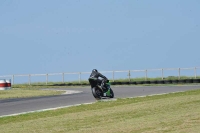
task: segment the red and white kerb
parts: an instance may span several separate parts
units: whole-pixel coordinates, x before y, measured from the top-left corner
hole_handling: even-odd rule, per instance
[[[0,90],[6,90],[11,88],[11,80],[0,79]]]

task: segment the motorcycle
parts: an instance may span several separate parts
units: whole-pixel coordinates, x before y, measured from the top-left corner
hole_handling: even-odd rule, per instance
[[[95,99],[99,100],[105,98],[114,98],[114,93],[110,86],[111,86],[109,81],[108,79],[107,83],[104,84],[105,89],[103,89],[101,85],[97,83],[93,84],[95,83],[92,81],[90,81],[90,83],[92,87],[91,86],[92,93]]]

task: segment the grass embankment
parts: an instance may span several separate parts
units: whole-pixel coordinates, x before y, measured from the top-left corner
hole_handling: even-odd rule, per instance
[[[94,104],[90,105],[84,105],[51,111],[42,112],[38,113],[34,113],[12,117],[8,117],[0,118],[0,131],[8,133],[9,132],[31,133],[35,132],[40,133],[52,132],[57,133],[78,133],[76,132],[85,133],[92,133],[90,132],[99,133],[120,133],[125,132],[142,133],[146,132],[151,133],[176,132],[185,132],[196,133],[200,131],[200,90],[194,90],[196,91],[191,91],[179,93],[169,94],[157,96],[150,96],[141,98],[125,99],[118,99],[117,101],[103,102],[98,102]]]
[[[14,89],[6,90],[1,90],[0,93],[0,99],[18,98],[22,98],[33,97],[43,96],[58,95],[63,93],[64,91],[47,90],[41,90],[37,88],[12,88]]]

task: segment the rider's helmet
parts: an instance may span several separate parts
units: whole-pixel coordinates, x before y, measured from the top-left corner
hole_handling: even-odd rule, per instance
[[[92,72],[98,72],[97,69],[93,69]]]

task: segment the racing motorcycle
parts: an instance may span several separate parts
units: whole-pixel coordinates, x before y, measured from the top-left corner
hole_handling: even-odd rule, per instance
[[[91,80],[89,80],[91,87],[92,93],[95,99],[99,100],[105,98],[114,98],[114,93],[110,86],[111,86],[109,81],[108,79],[106,83],[102,85],[103,84],[99,84],[95,81]],[[103,88],[104,85],[104,90]]]

